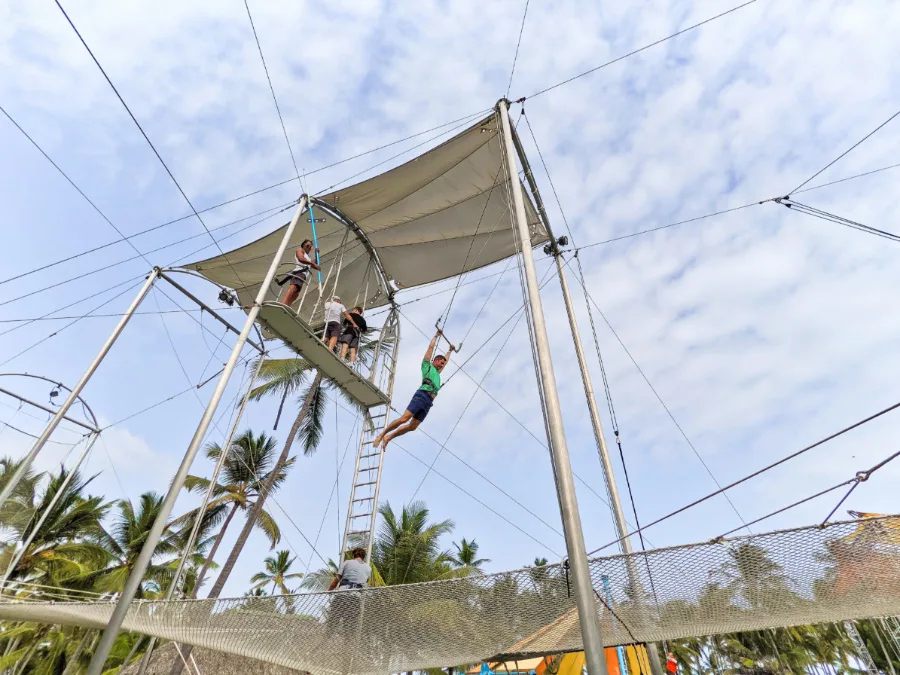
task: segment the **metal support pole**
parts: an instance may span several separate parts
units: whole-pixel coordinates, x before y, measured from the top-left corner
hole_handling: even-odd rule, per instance
[[[551,243],[574,346],[582,378],[587,403],[599,456],[610,499],[610,505],[622,552],[629,556],[633,553],[628,530],[605,437],[588,366],[586,360],[575,313],[560,252],[551,230],[548,217],[537,185],[518,137],[515,133],[513,139],[521,162],[525,171],[525,177],[534,196],[538,211],[551,237]],[[629,557],[626,561],[626,566],[630,584],[639,601],[642,589],[635,559]],[[656,644],[647,644],[650,666],[652,675],[664,675]]]
[[[166,592],[164,599],[170,601],[173,597],[187,562],[193,553],[208,505],[217,486],[217,481],[222,468],[229,455],[235,435],[250,397],[255,382],[264,363],[264,352],[258,361],[248,384],[247,390],[241,401],[234,420],[225,441],[201,503],[197,510],[198,514],[171,582]],[[157,641],[156,637],[152,636],[141,662],[138,675],[145,675],[148,666]],[[202,580],[198,577],[197,581],[198,585]]]
[[[503,98],[497,105],[502,124],[509,178],[514,202],[518,236],[522,243],[522,252],[536,345],[541,384],[544,391],[552,458],[557,478],[557,487],[568,556],[586,659],[588,675],[607,675],[607,670],[599,616],[587,561],[586,550],[569,455],[543,311],[521,186],[515,160],[516,155],[509,118],[509,102]]]
[[[15,473],[0,493],[0,509],[6,501],[17,487],[39,453],[97,369],[149,291],[159,274],[159,268],[154,268],[138,294],[124,314],[110,336],[79,381],[72,390],[19,466]]]
[[[58,412],[50,407],[34,401],[1,387],[0,392],[25,403],[44,411],[52,415]],[[65,420],[81,427],[91,432],[100,432],[97,427],[86,423],[75,418],[64,416]]]
[[[210,400],[173,480],[159,513],[150,531],[127,581],[87,670],[87,675],[100,675],[124,620],[130,604],[141,582],[168,521],[169,517],[216,410],[265,299],[268,288],[276,273],[289,241],[307,205],[307,196],[302,195],[294,217],[288,226],[256,298]]]
[[[90,435],[84,448],[70,469],[67,475],[36,523],[13,556],[0,584],[0,590],[4,590],[10,576],[43,525],[63,495],[76,474],[78,469],[90,451],[99,436],[99,431],[94,431]]]

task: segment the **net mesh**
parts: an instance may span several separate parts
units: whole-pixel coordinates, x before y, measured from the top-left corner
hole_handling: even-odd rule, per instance
[[[476,662],[496,656],[526,656],[582,649],[581,636],[564,566],[550,566],[429,583],[325,593],[231,599],[134,603],[125,622],[124,629],[319,673],[389,673]],[[605,644],[612,645],[900,614],[900,517],[892,516],[782,531],[591,560],[590,567]],[[37,594],[28,599],[0,602],[0,618],[103,628],[113,609],[112,602],[41,602]]]

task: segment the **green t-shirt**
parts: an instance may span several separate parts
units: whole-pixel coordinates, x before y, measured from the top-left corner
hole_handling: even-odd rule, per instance
[[[431,362],[423,359],[421,368],[423,381],[420,390],[436,395],[441,387],[440,371],[437,370]]]

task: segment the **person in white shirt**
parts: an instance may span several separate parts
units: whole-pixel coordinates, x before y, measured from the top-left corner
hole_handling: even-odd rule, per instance
[[[281,301],[284,305],[291,306],[299,297],[304,283],[308,277],[310,268],[317,270],[322,269],[310,258],[310,254],[313,248],[313,243],[307,239],[302,242],[300,247],[295,251],[295,266],[278,285],[289,283],[288,287],[283,296]]]
[[[324,307],[325,321],[326,325],[323,339],[330,350],[334,351],[341,334],[341,320],[342,316],[346,318],[350,325],[358,330],[358,327],[353,318],[342,303],[340,297],[336,295],[331,300],[325,303]]]

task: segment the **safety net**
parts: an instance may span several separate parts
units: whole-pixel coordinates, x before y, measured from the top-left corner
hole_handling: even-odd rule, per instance
[[[419,584],[300,595],[166,602],[133,602],[123,629],[318,673],[389,673],[471,663],[492,658],[522,657],[581,650],[582,642],[566,569],[560,564]],[[605,644],[612,645],[900,614],[900,515],[794,529],[590,560],[590,568]],[[0,618],[103,628],[112,611],[113,602],[45,602],[24,599],[0,603]]]
[[[377,176],[311,200],[322,266],[337,279],[335,291],[342,299],[367,308],[385,304],[393,289],[412,287],[453,277],[514,255],[517,249],[512,228],[507,191],[509,180],[499,119],[495,112],[441,144],[410,161]],[[252,303],[285,231],[286,226],[240,248],[186,266],[215,282],[236,290],[243,307]],[[294,266],[294,253],[304,239],[313,237],[309,214],[301,220],[280,263],[279,272],[287,272]],[[548,235],[530,199],[524,197],[532,247],[548,241]],[[312,293],[303,300],[303,307],[314,304],[317,298]]]

